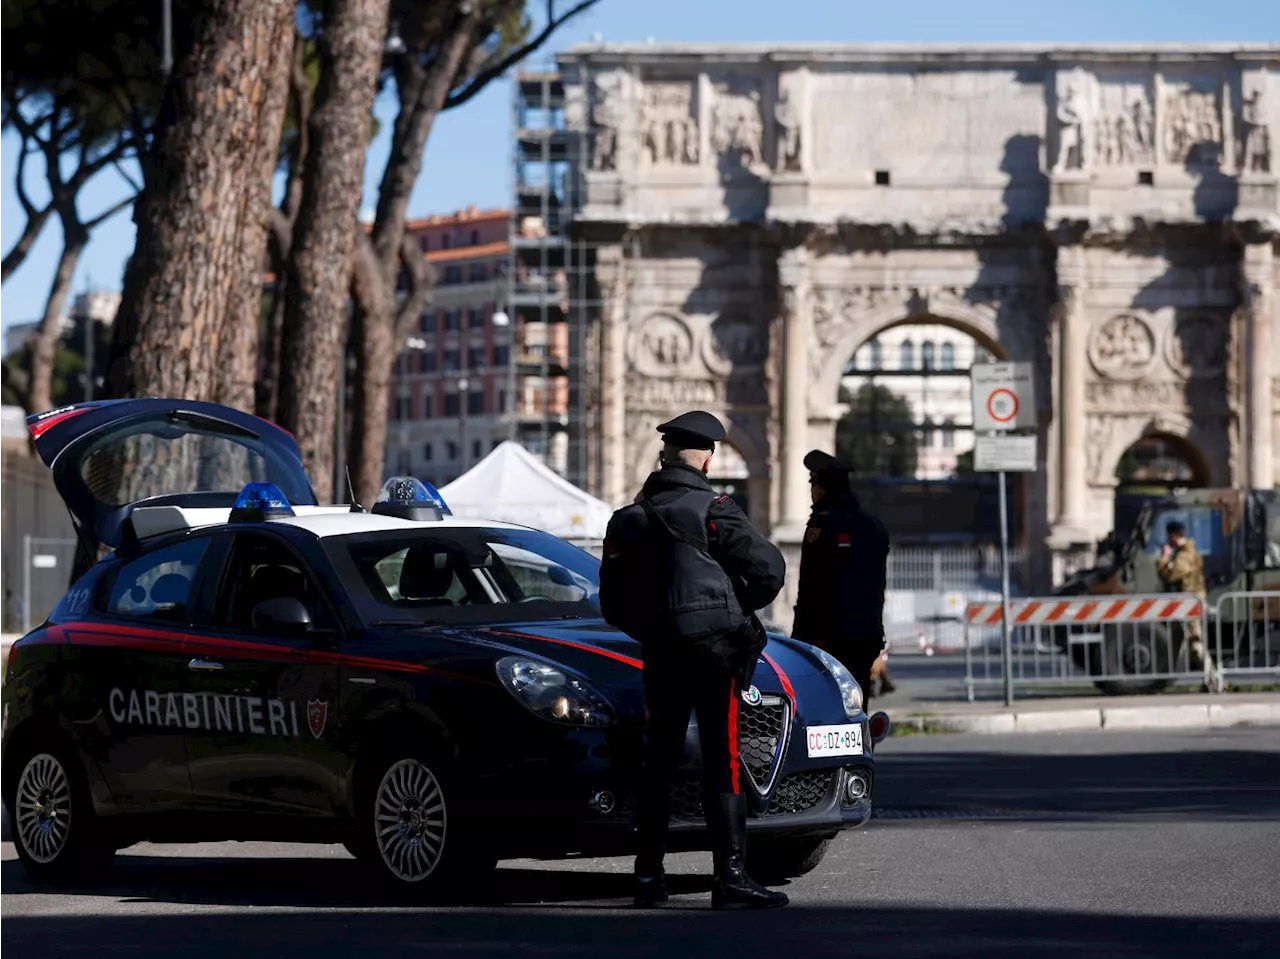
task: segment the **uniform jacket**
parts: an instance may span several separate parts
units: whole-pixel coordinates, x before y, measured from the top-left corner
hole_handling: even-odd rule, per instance
[[[1157,560],[1157,572],[1169,591],[1191,593],[1204,598],[1206,593],[1203,558],[1196,548],[1194,539],[1187,538],[1182,545],[1172,551],[1167,561]]]
[[[853,493],[825,497],[814,505],[802,547],[800,572],[792,636],[817,646],[870,646],[874,652],[883,647],[883,610],[886,585],[889,538],[886,528],[877,518],[863,511]]]

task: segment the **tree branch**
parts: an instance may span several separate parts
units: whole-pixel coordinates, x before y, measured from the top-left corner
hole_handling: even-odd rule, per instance
[[[409,287],[408,294],[398,310],[395,321],[396,342],[400,343],[416,324],[417,319],[430,302],[434,281],[433,271],[415,238],[407,234],[403,237],[400,253],[401,263],[409,276]]]
[[[555,30],[570,19],[596,4],[600,0],[582,0],[558,19],[554,12],[555,0],[547,0],[547,24],[541,32],[528,42],[497,62],[477,73],[470,83],[461,90],[447,97],[441,110],[447,110],[462,105],[474,97],[490,82],[504,73],[512,66],[543,45]]]
[[[139,198],[136,192],[133,196],[127,197],[107,209],[96,217],[88,221],[83,224],[85,230],[91,231],[103,222],[125,209],[132,204]]]

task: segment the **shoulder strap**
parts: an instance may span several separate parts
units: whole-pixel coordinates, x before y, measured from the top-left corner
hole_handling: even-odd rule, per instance
[[[660,525],[668,535],[677,540],[703,552],[707,552],[708,545],[704,537],[701,542],[693,539],[683,531],[671,527],[656,509],[648,498],[641,497],[640,504],[650,519]],[[687,496],[699,491],[693,490],[683,495]]]

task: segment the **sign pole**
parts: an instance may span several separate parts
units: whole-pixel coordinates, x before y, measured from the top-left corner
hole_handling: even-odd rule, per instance
[[[1010,615],[1010,588],[1008,546],[1008,525],[1006,495],[1006,472],[1002,469],[998,474],[999,516],[1001,545],[1002,595],[1001,631],[1002,635],[1002,673],[1004,686],[1005,706],[1011,706],[1013,701],[1012,661]]]

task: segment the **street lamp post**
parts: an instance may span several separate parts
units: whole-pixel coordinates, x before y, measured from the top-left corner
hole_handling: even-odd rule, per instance
[[[507,353],[507,409],[502,411],[508,420],[509,439],[514,441],[517,435],[516,392],[517,385],[515,371],[514,331],[509,315],[505,312],[498,311],[493,314],[491,319],[494,327],[508,329],[512,332],[506,337]]]
[[[457,385],[459,400],[459,441],[460,473],[465,472],[467,468],[466,433],[466,398],[470,380],[464,375],[457,380]]]
[[[166,79],[171,74],[173,64],[172,41],[172,17],[171,0],[162,0],[162,71]]]

